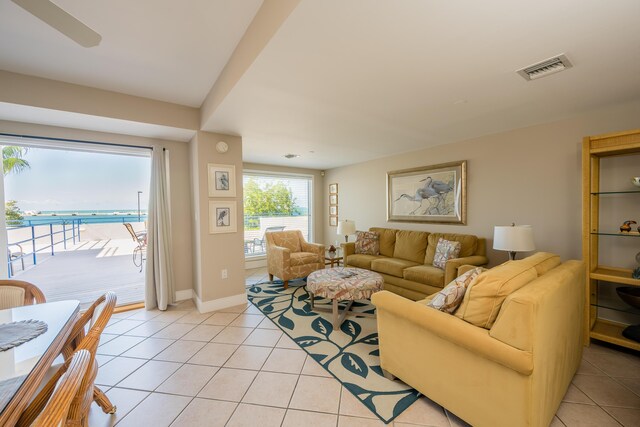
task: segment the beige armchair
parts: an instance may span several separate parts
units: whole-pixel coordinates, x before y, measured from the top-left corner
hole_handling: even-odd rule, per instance
[[[305,241],[300,230],[286,230],[288,231],[269,232],[265,233],[269,279],[273,280],[274,275],[283,280],[285,289],[287,289],[289,280],[306,277],[312,272],[324,268],[324,258],[325,250],[324,245],[311,243]]]

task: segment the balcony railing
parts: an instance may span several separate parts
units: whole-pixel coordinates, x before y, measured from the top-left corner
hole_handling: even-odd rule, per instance
[[[244,249],[246,257],[263,256],[266,252],[266,243],[264,238],[265,230],[270,227],[284,227],[285,230],[301,230],[305,239],[309,241],[309,233],[310,217],[307,215],[293,215],[295,216],[276,214],[268,214],[270,215],[253,216],[245,215],[244,220]]]

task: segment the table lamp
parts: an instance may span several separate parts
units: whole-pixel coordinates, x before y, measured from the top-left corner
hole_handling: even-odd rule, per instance
[[[535,246],[533,238],[533,230],[531,225],[522,225],[516,226],[514,222],[509,226],[494,226],[494,234],[493,249],[507,251],[509,252],[509,259],[514,260],[517,252],[525,252],[535,250]]]
[[[339,235],[344,235],[345,237],[345,241],[348,242],[348,237],[350,234],[354,234],[356,231],[356,226],[354,221],[344,220],[338,222],[337,233]]]

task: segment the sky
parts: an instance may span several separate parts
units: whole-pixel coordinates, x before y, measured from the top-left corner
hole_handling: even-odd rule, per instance
[[[18,174],[13,173],[5,176],[5,200],[16,200],[21,210],[59,211],[66,210],[137,210],[138,191],[142,191],[141,206],[146,211],[149,190],[151,161],[149,157],[142,157],[36,148],[30,148],[25,158],[30,164],[30,168]]]

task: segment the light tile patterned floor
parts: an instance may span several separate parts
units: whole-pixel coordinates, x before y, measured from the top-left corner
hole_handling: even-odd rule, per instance
[[[198,314],[191,301],[181,303],[166,312],[138,310],[114,315],[101,344],[98,359],[101,366],[97,381],[118,408],[117,415],[104,415],[95,404],[91,407],[90,426],[230,426],[268,427],[319,426],[384,426],[375,416],[253,306],[234,307],[214,313]],[[640,426],[640,356],[597,345],[585,349],[582,364],[551,426]],[[423,396],[391,424],[398,427],[425,426],[465,426],[464,422]],[[265,269],[247,271],[246,284],[267,280]]]

